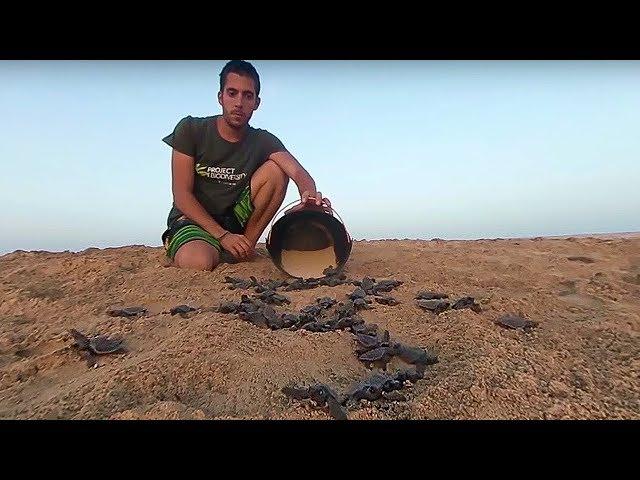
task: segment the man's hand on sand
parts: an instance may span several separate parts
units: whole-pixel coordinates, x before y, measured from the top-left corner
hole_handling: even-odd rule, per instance
[[[251,243],[244,235],[236,234],[230,232],[225,234],[219,239],[221,246],[239,260],[247,260],[251,258],[255,255],[255,250]]]

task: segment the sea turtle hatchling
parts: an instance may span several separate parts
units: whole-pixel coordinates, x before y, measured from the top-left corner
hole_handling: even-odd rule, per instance
[[[179,314],[183,317],[186,317],[186,314],[196,311],[196,308],[190,306],[188,305],[182,304],[175,307],[171,308],[169,312],[172,316],[178,314]]]
[[[394,306],[399,304],[400,302],[393,298],[393,297],[386,295],[382,296],[375,296],[374,299],[377,303],[384,305]]]
[[[364,298],[356,298],[353,302],[353,306],[354,306],[356,310],[370,309],[374,308],[370,306],[371,300],[368,300]]]
[[[385,370],[387,365],[395,353],[394,348],[390,346],[381,346],[383,347],[378,347],[361,354],[358,358],[362,361],[368,364],[373,364],[376,366]]]
[[[437,300],[449,298],[447,294],[435,292],[427,291],[420,291],[416,294],[415,299],[420,300]]]
[[[144,307],[138,306],[128,307],[121,309],[112,308],[107,310],[107,314],[113,317],[125,317],[129,318],[132,317],[136,317],[144,314],[148,311]]]
[[[436,299],[428,300],[420,299],[416,301],[416,305],[424,310],[428,310],[437,315],[445,311],[450,308],[450,303],[445,300]]]
[[[386,373],[376,372],[367,378],[354,384],[345,392],[345,396],[342,401],[345,404],[350,401],[355,401],[364,400],[373,401],[387,397],[386,393],[402,389],[404,378],[398,378],[398,375],[391,375]]]
[[[378,295],[380,291],[381,292],[390,292],[391,290],[403,285],[404,282],[392,279],[388,280],[382,280],[378,282],[373,286],[371,290],[374,295]]]
[[[461,298],[452,304],[451,309],[463,309],[468,308],[476,313],[480,313],[482,310],[480,305],[476,303],[474,297],[467,297]]]
[[[112,339],[104,335],[99,335],[91,337],[87,337],[76,329],[70,329],[69,332],[72,336],[74,340],[73,346],[84,353],[84,358],[90,367],[96,366],[97,360],[94,356],[115,353],[121,351],[125,351],[122,339]]]
[[[358,324],[354,324],[351,328],[351,332],[355,334],[377,335],[379,328],[377,324],[360,322]]]
[[[325,296],[326,297],[321,297],[316,299],[316,303],[321,307],[324,309],[328,309],[337,304],[337,300],[333,298]]]
[[[411,364],[430,365],[438,363],[438,356],[419,347],[414,347],[400,343],[395,343],[393,346],[394,354],[406,363]]]
[[[347,295],[349,299],[354,300],[359,299],[357,298],[362,298],[362,299],[366,297],[366,293],[361,287],[357,287],[354,291],[348,294]]]
[[[348,418],[346,409],[341,405],[342,399],[328,386],[321,384],[315,384],[308,387],[297,387],[293,385],[288,385],[282,388],[282,392],[293,399],[300,400],[310,399],[320,407],[328,407],[329,413],[334,419],[341,420],[347,420]]]
[[[496,324],[504,328],[516,329],[521,328],[526,331],[527,331],[538,325],[538,322],[526,319],[520,316],[512,314],[508,314],[502,316],[495,321]]]
[[[289,299],[282,295],[277,293],[273,290],[266,290],[261,293],[255,297],[264,302],[270,304],[274,304],[278,305],[287,304],[291,303]]]

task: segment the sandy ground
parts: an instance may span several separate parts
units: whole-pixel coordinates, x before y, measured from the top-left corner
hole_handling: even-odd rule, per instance
[[[285,397],[279,389],[291,382],[324,382],[341,391],[370,372],[355,356],[353,336],[346,332],[316,333],[261,329],[232,315],[204,312],[185,318],[161,312],[179,304],[207,307],[240,297],[223,282],[224,276],[284,279],[267,257],[250,263],[221,266],[213,272],[195,272],[163,267],[163,250],[134,246],[106,250],[90,249],[80,253],[16,252],[0,257],[0,418],[143,419],[328,419],[327,412]],[[439,363],[428,367],[426,377],[406,391],[407,402],[364,402],[348,412],[351,419],[640,419],[640,238],[584,238],[457,241],[356,241],[345,273],[351,278],[399,279],[406,283],[390,293],[402,303],[361,312],[366,321],[377,323],[398,340],[431,349],[439,356]],[[100,367],[91,370],[71,346],[70,328],[124,337],[128,353],[100,357]],[[420,290],[443,291],[455,298],[471,294],[483,305],[482,313],[457,309],[436,316],[416,308],[413,297]],[[341,300],[356,287],[344,285],[285,293],[293,303],[286,308],[296,311],[323,295]],[[517,313],[540,323],[531,333],[500,328],[492,322],[505,313]],[[136,319],[114,318],[105,314],[109,307],[146,306],[152,314]]]

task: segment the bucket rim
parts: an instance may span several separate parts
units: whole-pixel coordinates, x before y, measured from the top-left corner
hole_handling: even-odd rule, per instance
[[[302,205],[302,199],[297,199],[280,208],[280,209],[274,216],[269,224],[269,230],[266,241],[269,242],[274,223],[276,222],[276,218],[287,208],[292,207],[288,209],[290,210],[296,206],[290,207],[295,204]],[[323,210],[325,213],[329,213],[335,218],[334,213],[337,217],[337,218],[343,226],[347,236],[349,243],[352,243],[352,239],[349,233],[343,220],[337,211],[331,206],[324,204],[323,206]],[[309,199],[315,199],[315,197],[309,197]],[[283,216],[287,214],[286,211]]]

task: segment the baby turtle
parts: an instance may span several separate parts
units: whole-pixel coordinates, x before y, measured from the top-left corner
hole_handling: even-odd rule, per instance
[[[373,298],[377,303],[385,305],[394,306],[400,304],[397,300],[390,296],[377,296]]]
[[[328,386],[321,384],[316,384],[309,387],[298,387],[290,385],[283,388],[282,392],[293,399],[300,400],[310,399],[320,407],[328,407],[329,413],[334,419],[341,420],[348,420],[347,412],[341,404],[341,398]]]
[[[319,284],[328,286],[333,287],[346,283],[346,275],[343,273],[338,273],[337,268],[329,267],[323,271],[324,277],[319,280]]]
[[[377,335],[378,329],[378,324],[369,324],[362,322],[364,323],[359,323],[351,327],[352,333],[357,333],[369,335]]]
[[[394,353],[402,360],[407,363],[412,364],[431,365],[438,362],[438,357],[435,355],[419,347],[413,347],[400,343],[396,343],[394,346]]]
[[[261,312],[264,317],[266,321],[266,325],[273,330],[280,329],[284,327],[284,322],[282,318],[276,314],[275,310],[271,306],[267,305],[258,311]]]
[[[172,316],[178,314],[179,314],[184,317],[190,312],[196,311],[196,308],[194,308],[188,305],[182,304],[177,306],[170,309],[170,313]]]
[[[314,316],[314,317],[320,315],[323,309],[323,307],[317,304],[312,304],[304,307],[299,311],[303,314]]]
[[[344,303],[339,303],[335,310],[337,315],[341,318],[352,316],[356,313],[356,309],[352,300],[348,300]]]
[[[283,323],[283,328],[289,328],[297,324],[300,320],[299,316],[298,316],[294,314],[284,314],[281,316]]]
[[[508,314],[498,318],[495,322],[496,324],[505,328],[516,329],[521,328],[526,331],[527,331],[538,325],[538,322],[526,319],[520,316],[512,314]]]
[[[360,325],[364,323],[363,319],[359,317],[354,315],[354,316],[338,318],[338,320],[335,325],[335,329],[342,329],[351,328],[357,325]]]
[[[401,285],[405,282],[395,280],[383,280],[376,283],[371,289],[373,294],[376,295],[380,292],[389,292],[393,289]]]
[[[257,311],[261,308],[263,308],[266,304],[259,299],[255,298],[250,298],[246,295],[243,294],[241,297],[241,302],[239,307],[239,311],[243,311],[247,313],[251,313]]]
[[[139,306],[129,307],[122,309],[108,309],[107,314],[113,317],[134,317],[145,314],[147,311],[144,307]]]
[[[374,336],[362,334],[356,334],[356,341],[358,345],[358,353],[364,353],[371,350],[381,347],[381,340],[378,336]]]
[[[416,294],[415,299],[422,300],[436,300],[449,298],[448,294],[426,291],[420,291]]]
[[[240,312],[239,314],[240,318],[253,324],[260,327],[264,327],[267,326],[267,319],[261,310],[250,312]]]
[[[371,301],[364,298],[356,298],[353,302],[353,306],[354,306],[356,310],[370,309],[373,308],[368,305],[372,302]]]
[[[259,283],[255,286],[254,292],[258,293],[262,293],[266,291],[271,290],[276,291],[277,289],[287,285],[286,280],[269,280],[265,282]]]
[[[255,297],[266,303],[271,304],[281,305],[286,303],[287,304],[291,303],[289,299],[286,297],[277,293],[273,290],[266,290]]]
[[[362,281],[353,281],[352,284],[361,288],[367,293],[370,294],[372,293],[372,290],[375,284],[375,279],[368,277],[364,277]]]
[[[366,293],[362,288],[358,287],[351,293],[346,295],[352,300],[361,299],[363,299],[366,297]]]
[[[389,346],[382,346],[368,351],[364,353],[359,356],[359,360],[369,364],[373,363],[380,368],[386,369],[386,366],[394,355],[395,353],[393,348]]]
[[[450,304],[448,301],[436,299],[432,300],[423,300],[421,299],[416,301],[417,306],[418,306],[424,310],[432,311],[435,314],[439,314],[445,311],[449,308]]]
[[[225,302],[221,304],[220,304],[218,308],[217,307],[217,312],[225,314],[233,313],[237,313],[241,310],[241,305],[237,303],[233,302]]]
[[[332,330],[331,326],[324,321],[320,320],[317,320],[312,322],[306,323],[301,329],[316,333],[325,332]]]
[[[121,339],[111,339],[104,335],[99,335],[92,337],[87,337],[76,329],[72,329],[68,331],[72,336],[74,340],[73,346],[85,353],[84,357],[90,367],[93,367],[97,362],[95,355],[101,355],[115,353],[119,351],[124,351],[123,340]]]
[[[329,266],[322,271],[324,272],[322,272],[324,276],[334,276],[339,275],[338,269],[332,266]]]
[[[401,370],[395,374],[395,379],[402,383],[408,381],[414,383],[419,380],[424,378],[425,369],[425,365],[418,364],[414,367],[416,368]]]
[[[316,302],[321,308],[326,309],[330,308],[331,307],[336,304],[337,304],[337,300],[330,297],[324,297],[318,298],[317,297]]]
[[[250,280],[246,280],[234,277],[225,276],[225,283],[230,283],[229,289],[233,290],[237,289],[246,290],[257,286],[258,284],[257,279],[251,275]]]
[[[302,290],[311,289],[315,288],[320,285],[320,281],[316,279],[309,279],[305,280],[305,279],[298,278],[289,283],[285,290],[286,291]]]
[[[482,311],[480,305],[476,303],[474,297],[463,297],[455,302],[451,307],[453,309],[461,309],[468,308],[476,313],[480,313]]]
[[[338,278],[333,276],[321,279],[319,283],[322,285],[333,287],[343,284],[345,282]]]
[[[390,375],[385,373],[377,372],[364,380],[356,383],[348,389],[343,400],[343,405],[349,401],[358,401],[363,399],[371,401],[377,400],[383,397],[385,392],[390,392],[396,390],[400,390],[403,386],[403,382],[397,379],[395,375]]]

